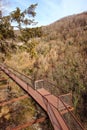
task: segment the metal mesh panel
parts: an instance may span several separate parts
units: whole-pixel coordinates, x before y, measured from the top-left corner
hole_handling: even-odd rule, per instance
[[[62,104],[62,108],[63,108],[67,111],[63,114],[61,114],[66,123],[68,126],[70,130],[83,130],[82,126],[81,125],[77,119],[75,117],[69,110],[65,104],[65,102],[59,98],[60,102],[61,106]],[[62,113],[62,110],[58,108],[58,109],[60,112],[61,113]]]
[[[68,112],[64,114],[63,113],[63,118],[67,124],[70,130],[83,130],[83,129],[76,121],[72,115]]]
[[[83,130],[82,126],[81,125],[78,121],[70,111],[68,108],[69,104],[71,107],[72,103],[72,98],[71,94],[61,95],[63,96],[57,96],[59,95],[59,91],[58,87],[53,84],[50,82],[46,80],[41,80],[35,81],[35,87],[34,85],[34,81],[30,78],[29,78],[26,76],[20,73],[15,70],[8,67],[6,67],[9,71],[9,73],[11,72],[24,81],[32,87],[37,90],[38,89],[43,88],[50,92],[52,94],[58,97],[57,104],[58,108],[57,106],[57,109],[61,114],[62,117],[68,126],[70,130]],[[3,67],[5,68],[5,66]],[[65,114],[64,112],[65,110]]]
[[[35,81],[35,89],[45,88],[44,87],[44,80],[42,79],[43,80],[39,80]]]
[[[59,91],[58,87],[53,84],[47,80],[42,80],[44,79],[35,81],[35,88],[38,89],[43,88],[50,92],[52,94],[56,96],[57,96],[59,95]]]
[[[34,88],[34,81],[28,77],[24,75],[19,72],[16,71],[16,70],[9,68],[7,69],[12,72],[17,76],[28,84],[33,88]]]
[[[72,99],[72,94],[71,93],[67,93],[69,94],[65,94],[58,97],[61,98],[63,102],[71,106],[73,106]]]

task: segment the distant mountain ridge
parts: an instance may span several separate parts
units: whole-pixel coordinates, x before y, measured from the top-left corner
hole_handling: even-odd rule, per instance
[[[58,38],[62,40],[64,39],[65,40],[69,38],[70,37],[74,38],[78,36],[83,35],[82,33],[86,31],[87,31],[87,12],[85,12],[75,15],[68,16],[61,19],[47,26],[45,26],[42,28],[44,35],[48,36],[49,38],[54,39]]]
[[[67,16],[60,19],[44,27],[50,27],[50,26],[53,26],[54,24],[58,24],[59,23],[60,24],[61,22],[64,22],[67,21],[67,22],[72,22],[74,20],[75,21],[75,20],[77,21],[82,19],[82,20],[86,20],[86,22],[87,22],[87,11],[83,12],[83,13],[75,14],[75,15],[70,15],[70,16]],[[87,23],[86,24],[87,24]]]

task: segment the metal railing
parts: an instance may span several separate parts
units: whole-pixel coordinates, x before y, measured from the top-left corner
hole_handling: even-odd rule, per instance
[[[68,108],[65,104],[63,100],[64,99],[62,99],[59,97],[58,97],[60,101],[63,106],[63,108],[64,106],[66,111],[68,111],[64,114],[62,114],[62,118],[64,119],[70,130],[84,130],[84,129],[80,123],[74,115]],[[61,112],[61,111],[60,110],[60,112]]]
[[[41,79],[43,80],[39,80],[35,81],[35,88],[37,89],[44,88],[50,92],[52,94],[56,96],[57,96],[58,100],[57,101],[57,106],[58,110],[61,114],[62,118],[64,119],[70,130],[84,130],[81,124],[80,123],[73,114],[70,110],[69,108],[72,108],[73,105],[72,100],[72,93],[70,93],[62,95],[59,96],[60,92],[59,93],[59,88],[55,85],[49,81],[45,80]],[[63,112],[64,111],[66,112]]]
[[[39,89],[43,88],[50,92],[52,94],[57,96],[57,109],[62,117],[63,119],[66,123],[70,130],[84,130],[81,124],[80,123],[72,113],[69,109],[69,106],[70,108],[72,104],[71,99],[72,101],[72,97],[71,93],[64,95],[59,96],[59,91],[58,87],[53,84],[50,82],[46,80],[38,80],[34,82],[35,81],[21,73],[10,67],[5,65],[0,65],[7,69],[10,70],[8,71],[12,73],[28,84],[34,89],[38,92],[37,89]],[[66,112],[62,114],[62,110],[65,110]],[[61,103],[61,108],[62,108],[64,109],[60,109],[60,105]],[[57,87],[57,89],[54,88]],[[53,107],[55,107],[54,105]]]
[[[34,84],[34,80],[27,76],[18,71],[13,68],[6,65],[2,65],[5,66],[3,67],[9,70],[9,72],[14,73],[14,75],[15,75],[20,78],[20,79],[24,81],[28,84],[34,89],[35,89]]]

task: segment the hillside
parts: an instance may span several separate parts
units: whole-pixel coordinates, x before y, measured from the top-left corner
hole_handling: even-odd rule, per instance
[[[45,34],[47,34],[51,40],[58,39],[59,39],[65,42],[66,41],[73,42],[77,40],[78,40],[78,38],[80,38],[79,41],[79,43],[81,39],[85,39],[86,40],[87,23],[87,12],[86,12],[79,14],[66,17],[59,20],[45,27],[43,27],[43,30]]]
[[[47,26],[42,27],[42,35],[38,38],[39,37],[32,38],[27,42],[20,46],[17,46],[17,51],[16,49],[14,54],[11,50],[11,53],[9,57],[8,55],[4,58],[4,62],[9,65],[32,77],[34,80],[46,78],[51,80],[60,90],[60,93],[63,93],[72,92],[73,96],[73,101],[75,109],[75,113],[79,118],[82,122],[85,128],[87,129],[87,12],[83,12],[83,13],[66,17],[55,22]],[[54,94],[55,92],[57,90],[54,90]]]
[[[80,115],[81,120],[85,122],[86,125],[87,123],[85,120],[87,120],[87,113],[86,115],[87,109],[87,101],[86,103],[87,97],[87,12],[85,12],[83,13],[66,17],[51,24],[49,26],[43,27],[43,31],[45,39],[45,40],[50,47],[49,57],[50,57],[49,65],[47,73],[48,76],[49,74],[49,77],[52,77],[52,80],[55,81],[58,86],[64,90],[62,91],[70,91],[72,90],[74,102],[74,105],[76,109],[76,113],[79,113]],[[50,74],[51,72],[51,76]]]

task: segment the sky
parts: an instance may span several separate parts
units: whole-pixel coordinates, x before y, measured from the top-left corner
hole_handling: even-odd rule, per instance
[[[38,3],[38,5],[36,9],[36,14],[37,12],[35,19],[36,23],[37,22],[39,23],[35,26],[41,26],[48,25],[66,16],[67,16],[79,13],[86,11],[87,11],[87,0],[1,0],[4,1],[5,12],[8,13],[14,10],[15,10],[16,7],[20,7],[21,10],[23,10],[27,8],[28,6],[29,8],[29,5]]]

